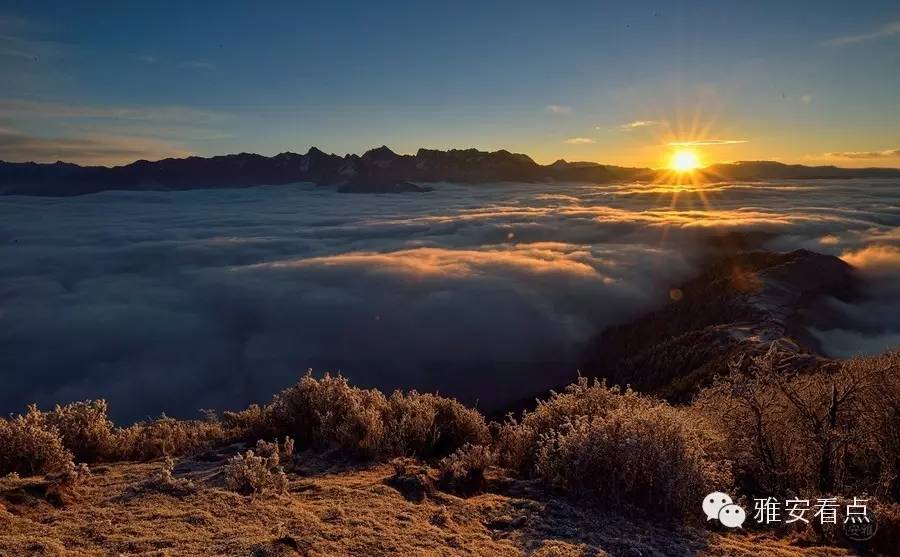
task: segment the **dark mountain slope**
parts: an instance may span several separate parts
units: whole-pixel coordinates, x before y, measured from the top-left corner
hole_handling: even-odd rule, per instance
[[[715,261],[699,276],[678,289],[672,289],[671,301],[664,307],[634,322],[605,330],[593,341],[585,356],[582,369],[588,374],[608,378],[612,384],[630,384],[639,390],[656,392],[676,400],[690,395],[716,374],[726,371],[729,359],[742,353],[759,354],[765,352],[775,343],[780,349],[794,354],[797,369],[817,363],[822,353],[807,328],[814,316],[807,310],[818,301],[828,296],[846,299],[854,297],[858,289],[852,268],[839,258],[803,250],[787,253],[754,252],[723,257]]]

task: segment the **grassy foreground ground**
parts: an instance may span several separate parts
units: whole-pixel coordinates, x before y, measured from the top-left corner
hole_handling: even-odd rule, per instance
[[[715,555],[720,556],[820,556],[849,555],[844,549],[818,547],[796,547],[764,535],[738,532],[717,533],[695,528],[670,526],[585,508],[548,492],[536,482],[510,478],[498,469],[489,470],[487,491],[464,499],[433,488],[420,501],[391,485],[396,470],[389,464],[353,464],[333,453],[307,451],[296,455],[287,466],[288,490],[283,494],[242,495],[225,488],[223,464],[242,447],[232,446],[177,461],[174,472],[177,481],[192,480],[192,489],[181,492],[156,488],[153,479],[164,465],[162,460],[142,463],[123,462],[98,465],[74,490],[61,493],[49,492],[44,477],[0,478],[0,557],[43,555],[74,556],[136,555],[171,556],[378,556],[382,555],[577,556],[614,555],[637,556]]]

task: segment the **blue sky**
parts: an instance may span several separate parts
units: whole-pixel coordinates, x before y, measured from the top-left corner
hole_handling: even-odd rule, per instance
[[[811,164],[900,166],[900,6],[897,2],[393,2],[265,3],[233,2],[26,2],[5,0],[0,11],[0,159],[116,164],[142,158],[251,151],[269,155],[287,150],[303,152],[312,145],[341,154],[385,144],[402,153],[421,147],[507,148],[549,163],[557,158],[652,166],[662,166],[677,142],[694,142],[704,162],[764,158]]]

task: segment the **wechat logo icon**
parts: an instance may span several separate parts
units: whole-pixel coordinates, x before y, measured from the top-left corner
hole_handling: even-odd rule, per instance
[[[741,528],[746,518],[746,513],[743,508],[738,505],[734,504],[732,499],[728,494],[721,492],[712,492],[705,497],[702,503],[702,508],[708,520],[716,519],[724,526],[731,528]]]

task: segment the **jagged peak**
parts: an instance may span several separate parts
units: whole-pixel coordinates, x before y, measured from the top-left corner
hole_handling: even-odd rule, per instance
[[[398,156],[398,155],[385,145],[368,150],[362,156],[363,158],[374,159],[394,158]]]

